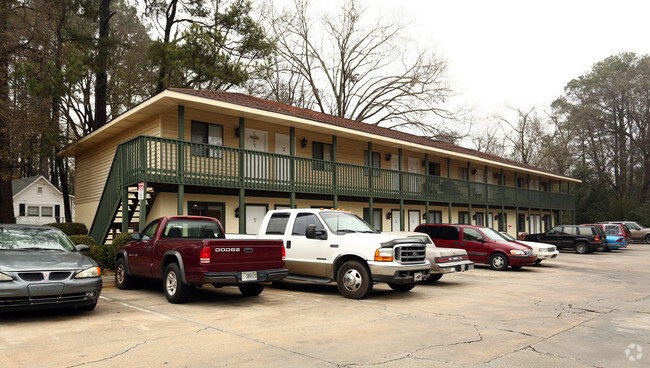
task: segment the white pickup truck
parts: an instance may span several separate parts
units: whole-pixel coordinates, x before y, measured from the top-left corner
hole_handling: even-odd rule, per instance
[[[270,211],[264,216],[257,239],[283,239],[286,250],[285,267],[289,269],[289,275],[286,279],[314,282],[336,282],[340,292],[345,298],[362,299],[371,292],[374,283],[385,282],[395,291],[409,291],[414,287],[416,282],[426,280],[429,276],[431,265],[426,258],[426,246],[421,239],[378,233],[359,217],[347,211],[318,209],[289,209]]]

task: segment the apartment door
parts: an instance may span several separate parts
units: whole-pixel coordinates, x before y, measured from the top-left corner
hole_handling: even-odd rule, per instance
[[[408,220],[409,227],[408,231],[414,231],[417,226],[420,225],[420,211],[418,210],[409,210],[408,212],[408,216],[409,222]]]
[[[268,169],[267,158],[266,156],[252,153],[247,153],[245,156],[245,176],[247,181],[257,181],[261,182],[268,179]],[[249,129],[245,129],[245,149],[253,151],[264,152],[268,152],[268,132],[259,130]]]
[[[279,157],[281,158],[276,158],[275,173],[275,178],[277,183],[284,184],[290,184],[290,158]],[[290,136],[285,134],[275,133],[275,153],[279,155],[283,155],[290,156]]]
[[[419,174],[420,172],[420,160],[417,158],[408,157],[408,173]],[[419,193],[421,188],[420,183],[420,176],[409,176],[409,191],[413,193]]]
[[[400,211],[398,210],[392,210],[391,213],[391,231],[401,231],[401,220]]]
[[[258,234],[263,219],[267,211],[267,205],[246,205],[245,209],[246,225],[246,234]]]
[[[402,174],[400,171],[399,175],[392,175],[391,178],[391,189],[396,192],[399,191],[399,185],[400,177]],[[399,159],[400,159],[399,155],[393,155],[391,158],[391,170],[395,170],[393,171],[399,172]]]

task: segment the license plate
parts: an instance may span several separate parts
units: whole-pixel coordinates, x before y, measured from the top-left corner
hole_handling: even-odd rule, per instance
[[[414,281],[422,281],[423,276],[422,273],[423,272],[415,272],[413,276],[414,277]]]
[[[247,281],[257,281],[257,272],[255,271],[244,271],[246,272],[242,272],[241,275],[242,281],[246,282]]]
[[[467,265],[467,270],[470,270],[474,268],[474,267],[473,263],[472,265]]]

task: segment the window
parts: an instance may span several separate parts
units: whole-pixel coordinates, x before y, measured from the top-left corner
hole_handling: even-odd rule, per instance
[[[27,206],[27,216],[29,216],[38,217],[40,214],[40,208],[37,206]]]
[[[44,217],[52,217],[53,215],[53,207],[45,206],[43,207],[41,207],[41,216]]]
[[[26,209],[25,204],[21,203],[20,205],[19,203],[19,216],[25,216],[26,214]]]
[[[484,218],[485,214],[482,212],[478,212],[473,215],[475,219],[475,224],[478,226],[484,226]]]
[[[470,212],[460,211],[458,213],[458,223],[461,224],[470,224],[469,213]]]
[[[576,227],[565,227],[564,226],[562,235],[577,235]]]
[[[373,227],[381,232],[383,228],[382,214],[382,210],[380,209],[374,208],[373,211]],[[370,222],[369,208],[364,208],[363,211],[363,218],[368,224],[372,223]]]
[[[286,228],[290,215],[289,213],[276,213],[271,216],[268,223],[267,229],[265,234],[271,234],[284,235]]]
[[[312,142],[312,158],[314,159],[326,161],[332,161],[332,145],[330,144],[318,142]],[[314,162],[313,167],[314,170],[328,171],[332,171],[333,167],[330,163],[320,162]]]
[[[428,165],[428,174],[434,176],[440,176],[441,174],[441,167],[440,163],[433,162],[429,162]]]
[[[149,240],[153,238],[157,227],[159,222],[160,221],[156,220],[151,223],[143,230],[141,238],[143,240]]]
[[[372,167],[379,168],[381,168],[381,154],[378,152],[372,152]],[[364,165],[366,166],[370,166],[369,161],[369,153],[366,149],[366,151],[364,151]],[[377,177],[380,176],[380,172],[375,170],[373,170],[373,176]],[[364,175],[368,176],[368,174],[367,170],[364,170]]]
[[[442,223],[442,211],[429,211],[429,213],[427,221],[429,223]]]
[[[476,229],[470,228],[464,228],[463,231],[463,241],[468,241],[477,242],[484,238],[483,237]]]
[[[302,236],[306,236],[306,231],[307,225],[314,224],[316,225],[316,230],[321,232],[324,228],[322,224],[316,215],[309,213],[301,213],[297,215],[295,221],[294,226],[292,230],[292,235]]]
[[[524,186],[524,179],[522,178],[517,178],[517,187],[519,188],[523,188]]]
[[[169,220],[166,224],[163,233],[163,237],[168,237],[175,238],[179,237],[186,238],[224,238],[218,223],[211,220],[189,220],[179,219],[177,220]]]
[[[43,194],[43,187],[39,187],[41,186],[37,187],[37,193],[39,194]]]
[[[201,143],[216,146],[223,146],[223,126],[219,125],[195,121],[191,121],[191,141],[194,143]],[[191,154],[195,156],[200,156],[216,158],[222,158],[222,151],[218,149],[200,146],[196,146],[192,145]]]
[[[518,217],[518,225],[517,231],[520,232],[526,231],[526,215],[524,214],[519,214]]]
[[[189,202],[188,205],[189,211],[189,215],[211,217],[215,218],[221,222],[224,227],[224,218],[223,214],[225,211],[225,203],[209,202]]]
[[[469,180],[469,169],[466,167],[459,167],[458,170],[458,178],[462,180]]]

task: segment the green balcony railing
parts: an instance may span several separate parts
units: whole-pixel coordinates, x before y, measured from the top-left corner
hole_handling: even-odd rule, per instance
[[[121,144],[119,148],[123,153],[115,157],[123,161],[119,166],[123,175],[122,185],[132,185],[141,181],[201,186],[238,188],[337,195],[468,203],[486,205],[524,207],[569,210],[574,210],[574,199],[572,195],[546,192],[419,174],[300,157],[296,157],[154,137],[141,136]]]
[[[96,217],[95,222],[104,224],[106,220],[97,221],[99,216],[114,217],[123,188],[141,182],[177,184],[196,186],[221,187],[351,196],[476,204],[481,205],[570,210],[574,209],[574,196],[567,194],[544,192],[392,170],[233,148],[148,136],[140,136],[119,145]],[[100,226],[107,229],[110,224]]]

